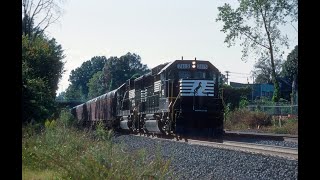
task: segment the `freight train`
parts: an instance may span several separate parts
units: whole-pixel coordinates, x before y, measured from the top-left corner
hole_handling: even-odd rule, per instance
[[[186,136],[203,136],[217,138],[222,137],[223,133],[224,108],[221,97],[219,95],[219,85],[221,74],[217,68],[208,61],[193,59],[195,60],[177,60],[167,63],[161,64],[151,69],[152,71],[135,79],[128,79],[126,82],[116,89],[72,108],[71,112],[82,125],[87,126],[92,126],[98,122],[103,122],[107,128],[129,131],[133,133],[147,133]]]

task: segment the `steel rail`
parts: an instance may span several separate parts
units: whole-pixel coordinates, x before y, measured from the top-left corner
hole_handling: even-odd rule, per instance
[[[294,160],[298,160],[298,149],[296,148],[292,148],[279,146],[275,146],[262,144],[250,143],[233,141],[223,140],[220,142],[207,141],[194,139],[181,139],[164,137],[162,136],[160,137],[156,135],[155,136],[151,135],[131,134],[129,135],[151,138],[151,139],[155,139],[171,141],[185,143],[187,143],[191,145],[197,145],[213,147],[218,148],[226,149],[251,153],[267,155],[279,157],[281,157]]]

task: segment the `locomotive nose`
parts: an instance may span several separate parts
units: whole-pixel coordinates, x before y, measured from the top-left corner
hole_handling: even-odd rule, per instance
[[[179,86],[180,94],[182,97],[185,96],[214,96],[214,81],[212,80],[197,80],[185,79],[181,79],[179,82]]]

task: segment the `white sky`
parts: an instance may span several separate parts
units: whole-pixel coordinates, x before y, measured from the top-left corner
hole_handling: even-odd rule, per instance
[[[249,59],[246,63],[241,60],[241,52],[242,48],[239,43],[235,46],[228,48],[224,41],[226,35],[221,32],[222,22],[215,22],[218,12],[217,7],[221,6],[225,3],[233,3],[238,1],[232,0],[219,1],[215,0],[141,0],[68,0],[61,5],[64,12],[58,23],[50,25],[46,32],[50,37],[54,37],[64,50],[65,58],[65,72],[59,84],[59,88],[57,94],[65,90],[69,84],[68,80],[71,70],[77,68],[85,61],[89,60],[94,56],[116,56],[120,57],[128,52],[135,53],[141,56],[141,62],[151,68],[155,67],[156,65],[178,59],[182,56],[186,59],[208,60],[222,72],[229,71],[245,74],[230,74],[229,81],[246,83],[248,77],[251,84],[252,80],[250,73],[253,68],[254,59]],[[284,57],[297,45],[298,34],[290,24],[283,30],[288,34],[290,46],[286,53]]]

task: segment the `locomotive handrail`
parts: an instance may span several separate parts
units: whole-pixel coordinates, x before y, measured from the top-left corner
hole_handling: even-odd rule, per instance
[[[227,108],[225,102],[224,103],[223,92],[223,88],[221,88],[221,92],[220,96],[222,103],[222,104],[224,108],[224,110]],[[226,121],[226,117],[224,114],[224,121]]]
[[[220,97],[222,99],[222,103],[224,107],[225,110],[226,106],[226,105],[224,101],[223,94],[223,88],[221,88],[221,92]]]
[[[180,91],[177,97],[175,97],[175,100],[172,106],[172,111],[171,110],[172,115],[171,113],[172,119],[171,120],[173,121],[174,112],[173,111],[174,111],[174,107],[176,102],[180,97],[180,93],[181,95]]]

